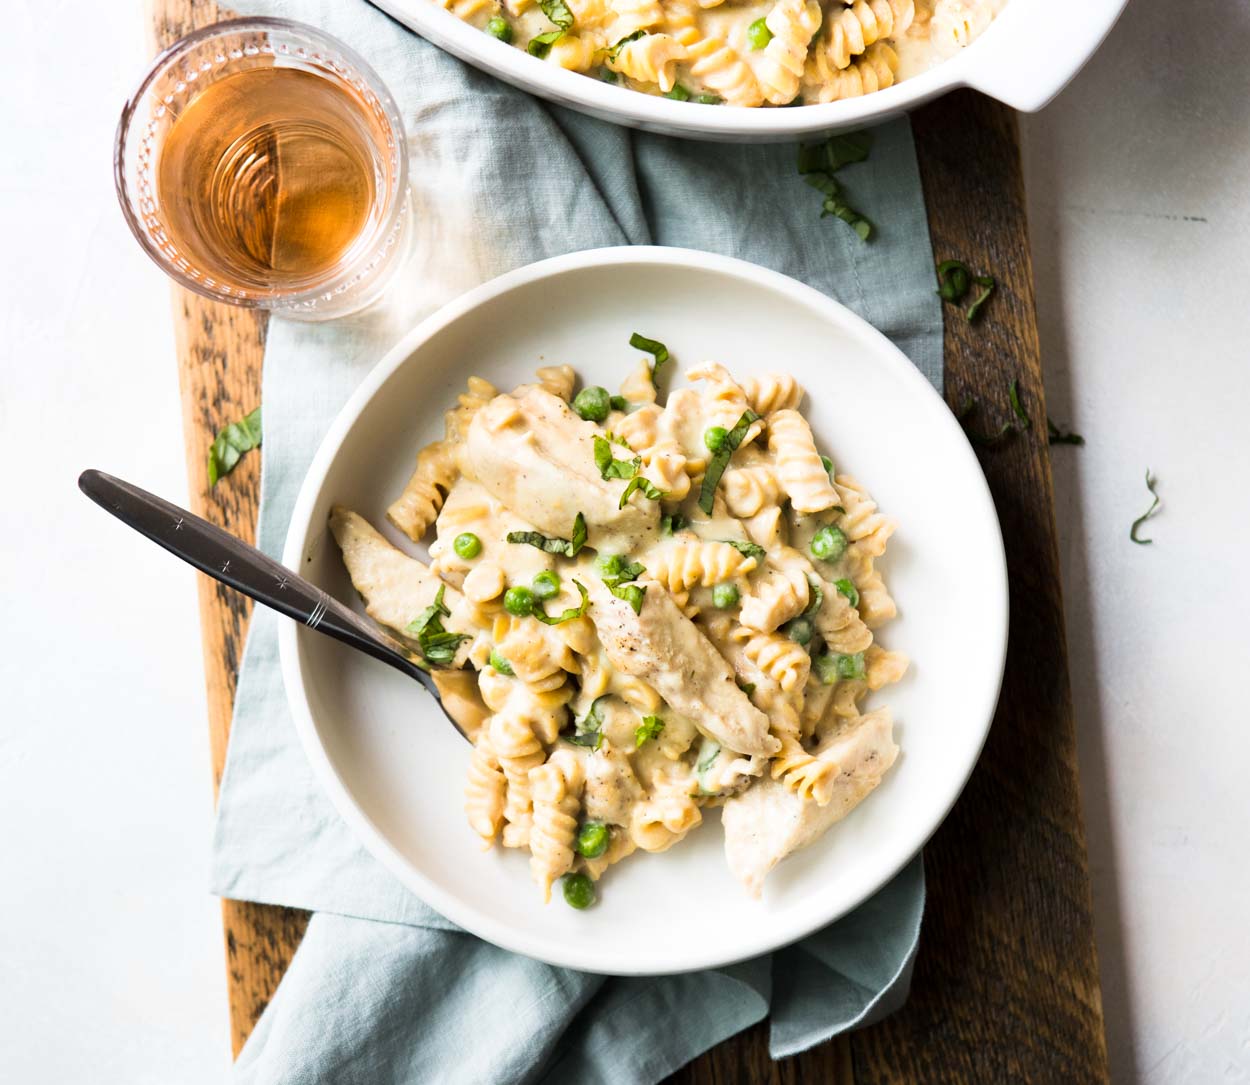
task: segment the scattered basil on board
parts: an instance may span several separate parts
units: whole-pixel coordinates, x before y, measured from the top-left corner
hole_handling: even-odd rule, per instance
[[[223,477],[232,471],[243,454],[260,446],[262,438],[262,410],[259,406],[240,420],[229,424],[219,432],[210,447],[208,458],[208,486],[213,487]]]

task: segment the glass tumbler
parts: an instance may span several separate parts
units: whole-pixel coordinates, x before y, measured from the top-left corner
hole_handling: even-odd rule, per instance
[[[412,211],[407,189],[407,146],[398,106],[375,72],[350,48],[312,27],[279,18],[248,18],[225,21],[193,33],[160,54],[123,111],[117,132],[114,165],[117,191],[127,223],[148,255],[180,285],[215,300],[307,320],[325,320],[357,311],[377,299],[404,259]]]

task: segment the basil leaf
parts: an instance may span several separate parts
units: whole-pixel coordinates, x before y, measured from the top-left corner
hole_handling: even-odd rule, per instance
[[[549,54],[551,45],[561,39],[566,31],[558,29],[537,35],[530,40],[526,48],[529,55],[542,59]]]
[[[1016,425],[1010,421],[1004,422],[997,432],[978,432],[969,428],[966,421],[977,409],[979,403],[972,397],[968,397],[955,417],[964,428],[966,436],[973,445],[986,446],[994,445],[1017,431]]]
[[[570,540],[546,537],[535,531],[521,531],[509,532],[506,537],[508,543],[530,545],[550,554],[574,557],[580,551],[587,541],[587,530],[583,514],[577,512]]]
[[[654,386],[656,384],[662,367],[669,361],[670,356],[666,345],[656,340],[650,339],[635,332],[631,336],[629,342],[630,346],[653,355],[654,361],[651,370],[651,379]]]
[[[443,602],[445,591],[445,585],[440,584],[431,605],[422,610],[417,617],[406,628],[406,632],[414,636],[418,636],[433,622],[446,616],[450,616],[450,612]]]
[[[1155,488],[1156,480],[1148,468],[1145,477],[1146,485],[1153,497],[1153,501],[1147,510],[1133,522],[1130,532],[1131,541],[1140,545],[1148,545],[1153,543],[1153,539],[1143,538],[1138,537],[1138,530],[1145,522],[1153,516],[1160,505],[1161,500]]]
[[[821,455],[820,457],[822,465],[828,475],[833,478],[835,465],[831,458],[825,455]]]
[[[593,701],[585,717],[575,723],[574,734],[565,736],[569,742],[596,750],[601,747],[603,739],[602,733],[603,719],[601,703],[605,698],[600,696]]]
[[[492,648],[489,656],[489,665],[499,673],[508,676],[514,676],[515,672],[512,666],[506,659],[499,655],[495,648]]]
[[[731,546],[740,553],[747,557],[753,557],[759,559],[764,559],[767,555],[767,551],[761,546],[749,541],[733,540],[721,540],[727,545]]]
[[[573,584],[578,590],[581,597],[581,601],[578,607],[567,609],[555,617],[549,616],[541,609],[537,607],[531,612],[533,617],[546,625],[557,625],[584,616],[588,607],[588,596],[586,588],[579,581],[573,580]]]
[[[606,584],[613,595],[629,604],[636,614],[640,614],[647,587],[630,582]]]
[[[261,408],[259,406],[240,420],[229,424],[217,434],[209,449],[207,474],[210,487],[214,487],[219,479],[232,471],[243,454],[260,446],[262,438]]]
[[[461,643],[472,638],[468,635],[450,632],[443,628],[441,618],[451,615],[444,602],[445,585],[440,584],[432,604],[424,609],[406,628],[406,632],[417,639],[420,653],[426,662],[435,665],[445,665],[452,662]]]
[[[605,431],[606,439],[610,442],[619,446],[625,447],[631,451],[633,450],[628,441],[623,437],[610,431]],[[620,397],[612,397],[615,398],[622,398]]]
[[[636,476],[641,465],[641,456],[636,456],[632,461],[618,460],[613,457],[610,440],[595,434],[593,438],[594,460],[602,479],[632,479]]]
[[[966,312],[966,318],[970,323],[975,322],[982,308],[996,288],[995,279],[990,275],[974,277],[973,281],[984,288]]]
[[[754,683],[746,682],[737,679],[736,683],[739,689],[749,696],[754,693],[756,686]]]
[[[1022,429],[1027,429],[1031,428],[1031,420],[1023,408],[1019,397],[1018,380],[1013,379],[1010,383],[1009,388],[1009,401],[1014,414],[1021,423]]]
[[[759,417],[754,411],[747,409],[733,428],[727,433],[721,446],[712,456],[704,476],[698,501],[699,507],[709,516],[712,512],[715,491],[733,453],[738,448],[750,427]]]
[[[667,492],[659,489],[648,480],[640,475],[635,474],[630,480],[619,501],[618,508],[624,508],[629,498],[635,490],[641,490],[646,498],[653,501],[659,501],[667,496]]]
[[[664,94],[664,97],[675,100],[682,101],[689,101],[690,97],[690,93],[685,87],[680,84],[675,84],[671,90]]]
[[[1047,416],[1048,436],[1048,443],[1052,445],[1063,444],[1081,446],[1085,445],[1085,439],[1080,435],[1074,432],[1064,432]]]
[[[635,745],[638,749],[647,741],[658,737],[664,728],[665,724],[659,717],[652,715],[645,715],[642,724],[635,729]]]
[[[663,515],[661,519],[661,536],[671,536],[678,532],[685,530],[690,525],[685,517],[678,513]]]
[[[612,395],[609,400],[609,405],[612,410],[625,411],[629,410],[629,403],[624,396],[618,395]]]
[[[797,165],[798,172],[808,184],[817,189],[825,197],[822,203],[821,217],[832,216],[846,221],[864,242],[871,236],[873,227],[869,220],[845,201],[840,184],[832,175],[845,166],[868,158],[872,136],[866,132],[856,132],[832,137],[820,144],[801,145],[798,152]]]
[[[809,604],[802,613],[802,617],[808,617],[816,613],[823,604],[824,592],[819,578],[810,575],[807,577],[809,584]]]
[[[562,30],[568,30],[573,26],[574,17],[564,0],[538,0],[539,6],[543,12],[551,22]]]
[[[615,61],[624,45],[628,43],[639,39],[645,36],[647,32],[645,29],[640,29],[618,40],[615,44],[611,46],[607,52],[608,60]]]
[[[943,301],[957,304],[965,297],[971,285],[971,272],[963,262],[957,259],[950,259],[940,263],[937,267],[939,288],[937,292]]]
[[[835,580],[834,585],[838,592],[847,598],[852,607],[858,607],[860,598],[858,591],[853,582],[847,578]]]
[[[711,740],[705,739],[700,749],[696,766],[696,772],[701,774],[706,772],[715,762],[721,751],[721,745]]]

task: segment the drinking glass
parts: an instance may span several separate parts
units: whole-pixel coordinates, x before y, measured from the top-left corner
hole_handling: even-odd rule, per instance
[[[304,320],[325,320],[359,310],[377,299],[403,260],[412,211],[407,188],[407,145],[398,106],[376,73],[346,45],[310,26],[275,18],[244,18],[222,22],[189,35],[160,54],[123,111],[117,132],[114,161],[116,186],[126,221],[148,255],[180,285],[215,300]]]

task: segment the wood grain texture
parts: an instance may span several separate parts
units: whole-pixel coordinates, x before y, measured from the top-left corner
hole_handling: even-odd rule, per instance
[[[766,1023],[732,1038],[669,1078],[683,1085],[853,1085],[925,1082],[1102,1082],[1107,1072],[1074,744],[1032,278],[1014,115],[971,92],[960,92],[919,112],[913,122],[936,258],[957,256],[998,276],[999,290],[975,328],[949,309],[946,330],[947,397],[952,404],[976,394],[987,419],[1007,418],[1007,382],[1017,378],[1033,430],[981,455],[1003,526],[1011,581],[1012,629],[1003,695],[990,739],[967,790],[926,851],[929,899],[911,999],[905,1009],[885,1022],[777,1064],[768,1059]],[[192,510],[247,538],[253,538],[259,497],[258,456],[246,457],[225,485],[208,490],[205,454],[216,431],[258,404],[266,319],[174,289],[174,308]],[[307,927],[305,911],[223,900],[232,1042],[236,1055],[270,999]],[[250,604],[205,578],[199,580],[215,792],[219,785]],[[202,0],[151,0],[152,43],[159,48],[224,15]]]

